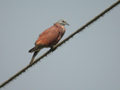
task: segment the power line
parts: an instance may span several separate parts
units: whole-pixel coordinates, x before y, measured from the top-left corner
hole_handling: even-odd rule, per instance
[[[88,26],[97,20],[102,16],[115,7],[120,3],[120,0],[119,0],[113,4],[109,7],[107,8],[102,12],[98,15],[93,18],[93,19],[89,21],[80,28],[74,32],[62,41],[60,43],[53,47],[53,49],[48,50],[48,51],[34,61],[32,64],[28,65],[15,74],[7,80],[0,85],[0,88],[4,87],[6,85],[12,81],[13,80],[24,72],[29,68],[31,67],[39,61],[50,53],[56,50],[56,49],[67,41],[75,35],[83,30]]]

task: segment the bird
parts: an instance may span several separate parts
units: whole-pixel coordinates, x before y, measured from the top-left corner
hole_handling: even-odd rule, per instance
[[[42,32],[39,36],[35,43],[35,45],[31,50],[30,48],[29,53],[33,53],[32,59],[31,59],[30,63],[31,65],[34,61],[34,59],[40,50],[44,48],[51,48],[52,50],[53,46],[54,46],[60,41],[64,34],[66,30],[65,27],[65,25],[68,25],[69,27],[69,25],[65,20],[61,19],[56,22],[50,27]]]

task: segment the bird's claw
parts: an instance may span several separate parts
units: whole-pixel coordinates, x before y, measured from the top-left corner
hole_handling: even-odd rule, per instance
[[[51,48],[50,46],[50,51],[54,51],[54,46],[52,46]]]

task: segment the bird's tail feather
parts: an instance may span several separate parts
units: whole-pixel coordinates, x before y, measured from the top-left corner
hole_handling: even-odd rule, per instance
[[[28,51],[30,52],[28,53],[31,53],[35,51],[36,51],[36,49],[38,48],[34,47]]]
[[[29,50],[29,54],[30,53],[37,51],[38,51],[44,47],[43,45],[38,45],[40,46],[36,46]]]
[[[35,58],[38,53],[43,47],[44,46],[36,46],[29,50],[30,53],[34,52],[34,53],[30,62],[31,65],[33,63]]]
[[[35,51],[30,62],[31,65],[33,63],[35,58],[39,51]]]

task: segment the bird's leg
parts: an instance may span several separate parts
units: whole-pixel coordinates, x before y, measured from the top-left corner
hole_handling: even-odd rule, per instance
[[[54,51],[54,46],[51,46],[50,49],[52,51]]]

